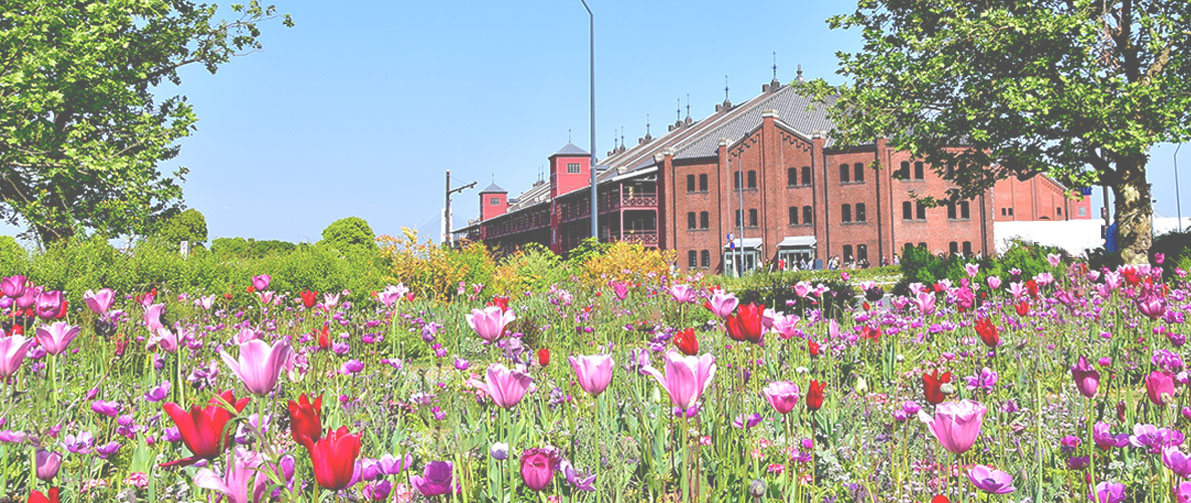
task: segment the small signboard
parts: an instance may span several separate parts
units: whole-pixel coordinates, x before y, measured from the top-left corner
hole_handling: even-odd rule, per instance
[[[189,242],[185,240],[180,242],[180,253],[183,258],[188,257],[189,247]]]

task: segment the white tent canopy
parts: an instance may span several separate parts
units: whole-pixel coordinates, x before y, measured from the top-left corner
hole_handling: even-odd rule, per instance
[[[729,244],[725,244],[723,248],[726,249],[730,249],[731,244],[735,244],[735,249],[760,249],[763,242],[763,238],[744,238],[742,243],[740,237],[732,240]]]
[[[817,240],[815,236],[787,236],[778,244],[778,248],[809,248],[813,247],[817,244]]]

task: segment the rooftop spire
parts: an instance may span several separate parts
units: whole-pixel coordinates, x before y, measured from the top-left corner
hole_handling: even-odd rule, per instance
[[[802,66],[799,64],[797,67],[797,76],[796,80],[799,82],[804,82]]]
[[[646,127],[647,131],[646,132],[645,141],[648,142],[652,140],[652,137],[650,133],[650,117],[648,113],[647,114],[647,122]]]
[[[772,79],[770,85],[771,91],[775,91],[780,87],[780,83],[777,77],[776,50],[773,52]]]
[[[688,126],[693,122],[690,113],[690,107],[689,92],[686,96],[686,117],[684,121]]]
[[[676,126],[682,126],[681,105],[681,98],[676,98]]]
[[[568,143],[572,143],[572,132],[571,128],[568,128]]]

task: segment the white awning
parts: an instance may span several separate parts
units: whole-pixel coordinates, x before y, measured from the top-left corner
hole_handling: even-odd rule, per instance
[[[787,236],[778,244],[778,248],[809,248],[813,247],[817,244],[817,240],[815,236]]]
[[[762,238],[743,238],[743,245],[740,238],[736,238],[730,243],[724,245],[723,249],[730,249],[730,244],[734,243],[737,249],[760,249],[763,241]]]

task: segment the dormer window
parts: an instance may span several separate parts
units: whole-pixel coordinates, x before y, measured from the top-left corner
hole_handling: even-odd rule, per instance
[[[580,174],[580,163],[567,163],[567,174]]]
[[[490,205],[496,206],[500,204],[500,198],[496,197],[492,197],[491,199],[490,197]]]

